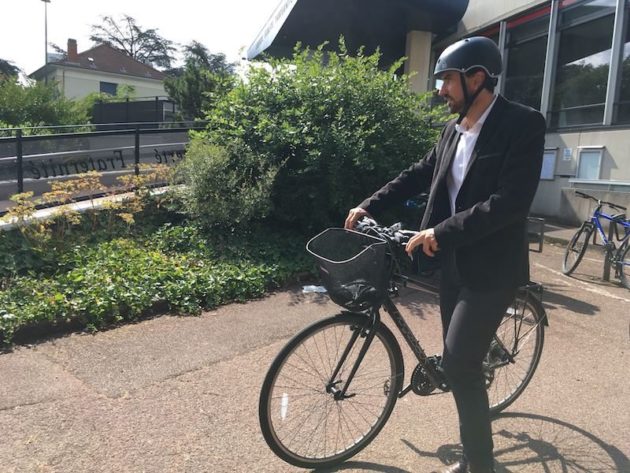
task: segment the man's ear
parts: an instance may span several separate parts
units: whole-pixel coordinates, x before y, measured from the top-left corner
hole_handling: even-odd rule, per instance
[[[484,84],[486,79],[486,73],[482,70],[477,70],[472,76],[472,81],[473,89],[476,90]]]

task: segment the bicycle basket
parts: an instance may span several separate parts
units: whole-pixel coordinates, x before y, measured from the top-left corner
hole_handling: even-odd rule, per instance
[[[364,310],[372,306],[379,305],[386,294],[389,277],[389,258],[387,253],[388,247],[387,242],[383,239],[357,232],[338,228],[330,228],[312,238],[306,245],[306,250],[315,257],[323,285],[325,286],[331,299],[336,303],[350,310]]]

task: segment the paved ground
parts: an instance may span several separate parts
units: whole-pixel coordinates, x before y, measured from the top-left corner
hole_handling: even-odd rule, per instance
[[[304,294],[297,287],[248,304],[227,306],[195,318],[161,317],[93,335],[75,334],[17,348],[11,353],[0,355],[0,472],[299,472],[277,459],[264,444],[257,422],[258,391],[269,363],[290,336],[307,323],[337,310],[322,295]],[[547,244],[542,254],[532,253],[532,278],[546,285],[545,305],[551,319],[541,365],[525,394],[493,425],[499,472],[630,472],[630,291],[599,280],[601,264],[598,253],[589,253],[574,279],[560,274],[562,248]],[[453,402],[448,394],[421,398],[411,394],[400,400],[387,426],[371,446],[335,471],[355,472],[426,473],[453,461],[460,451]],[[431,351],[439,351],[439,324],[434,295],[406,291],[398,300],[420,340]],[[550,239],[563,229],[548,229]],[[406,366],[414,366],[408,356]]]

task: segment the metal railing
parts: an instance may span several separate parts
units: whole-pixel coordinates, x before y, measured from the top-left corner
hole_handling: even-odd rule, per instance
[[[23,129],[5,129],[0,131],[9,136],[0,137],[0,215],[11,205],[9,198],[13,194],[31,191],[38,197],[50,190],[50,182],[79,176],[90,171],[98,171],[103,175],[103,189],[94,189],[96,194],[116,185],[116,179],[122,174],[140,174],[142,164],[174,164],[183,159],[190,130],[204,130],[203,122],[180,122],[168,124],[161,123],[149,128],[142,128],[136,123],[125,124],[124,129],[91,131],[93,126],[54,127]],[[50,134],[53,130],[58,133]]]

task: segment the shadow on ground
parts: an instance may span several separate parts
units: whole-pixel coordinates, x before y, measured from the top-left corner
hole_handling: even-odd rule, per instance
[[[535,414],[521,413],[500,414],[493,422],[495,453],[497,464],[496,473],[510,473],[518,471],[556,473],[571,471],[596,472],[600,473],[630,471],[630,459],[616,447],[605,442],[580,427],[561,420]],[[429,457],[439,459],[445,466],[454,463],[461,457],[461,445],[443,445],[435,452],[423,451],[406,439],[400,439],[404,444],[421,457]]]
[[[600,311],[600,308],[583,300],[576,299],[565,294],[562,289],[567,287],[565,286],[548,283],[544,283],[543,304],[548,313],[554,309],[564,309],[572,312],[573,313],[591,316],[597,315]]]
[[[375,472],[390,473],[411,473],[410,471],[392,466],[379,464],[371,462],[364,462],[350,461],[333,468],[312,470],[314,472],[320,473],[348,471],[348,470],[355,471]]]

